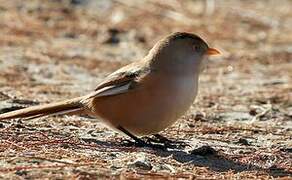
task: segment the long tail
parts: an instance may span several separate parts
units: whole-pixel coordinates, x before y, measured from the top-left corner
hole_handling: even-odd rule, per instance
[[[81,101],[84,97],[79,97],[75,98],[59,102],[42,105],[39,105],[26,108],[9,112],[2,114],[0,114],[0,120],[5,120],[17,118],[31,118],[44,116],[54,114],[64,114],[83,110],[83,107]]]

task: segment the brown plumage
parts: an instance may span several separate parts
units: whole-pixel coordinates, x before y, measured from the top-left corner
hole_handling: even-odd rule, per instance
[[[201,38],[193,34],[180,32],[172,34],[161,40],[152,48],[147,56],[141,60],[123,67],[110,75],[102,82],[97,87],[95,91],[90,94],[65,101],[43,105],[35,106],[6,113],[0,115],[0,120],[4,120],[16,118],[27,118],[44,116],[52,114],[61,113],[83,112],[95,117],[103,119],[106,124],[115,129],[121,130],[127,134],[130,133],[139,136],[156,133],[164,129],[174,123],[179,117],[185,113],[196,97],[198,85],[198,80],[202,61],[206,55],[218,54],[218,51],[209,47]]]

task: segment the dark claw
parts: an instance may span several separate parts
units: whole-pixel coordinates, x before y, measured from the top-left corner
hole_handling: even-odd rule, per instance
[[[167,138],[163,136],[158,134],[154,134],[155,139],[156,137],[156,142],[166,144],[164,145],[170,148],[186,148],[184,147],[189,146],[188,144],[182,141],[174,141],[170,140]]]

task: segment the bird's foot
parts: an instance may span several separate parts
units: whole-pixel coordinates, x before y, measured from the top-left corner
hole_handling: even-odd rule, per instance
[[[155,149],[163,149],[163,150],[167,148],[163,145],[159,144],[154,144],[149,141],[144,141],[144,140],[137,137],[122,127],[120,126],[119,125],[118,129],[125,133],[127,135],[134,140],[134,142],[128,141],[127,140],[126,145],[133,145],[139,147],[147,147]]]
[[[181,148],[179,149],[189,146],[188,144],[182,141],[174,141],[167,138],[163,136],[158,134],[154,134],[153,137],[146,137],[146,141],[149,143],[153,143],[158,144],[162,145],[161,144],[165,146],[165,148]]]
[[[154,143],[147,140],[148,141],[145,141],[141,139],[138,138],[133,141],[126,139],[122,140],[121,144],[122,146],[131,147],[135,146],[136,147],[146,147],[150,148],[155,149],[165,150],[166,148],[167,147],[161,144]]]

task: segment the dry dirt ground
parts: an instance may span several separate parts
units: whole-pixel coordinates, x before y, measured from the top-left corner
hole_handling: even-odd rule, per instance
[[[91,119],[85,116],[54,116],[25,121],[21,119],[0,123],[0,179],[36,179],[40,178],[57,179],[81,179],[102,178],[107,179],[126,178],[167,179],[171,178],[194,179],[267,179],[271,178],[290,179],[292,170],[292,143],[291,139],[292,117],[292,1],[236,1],[215,1],[140,0],[99,0],[73,0],[69,1],[51,0],[46,1],[28,0],[0,0],[0,113],[29,106],[83,95],[93,90],[100,80],[115,69],[143,57],[158,39],[174,31],[187,31],[197,33],[212,45],[223,52],[223,56],[211,59],[206,70],[201,77],[198,97],[187,114],[174,125],[160,134],[173,141],[187,143],[187,147],[170,147],[165,150],[128,146],[122,141],[128,138],[107,129],[100,120]]]

